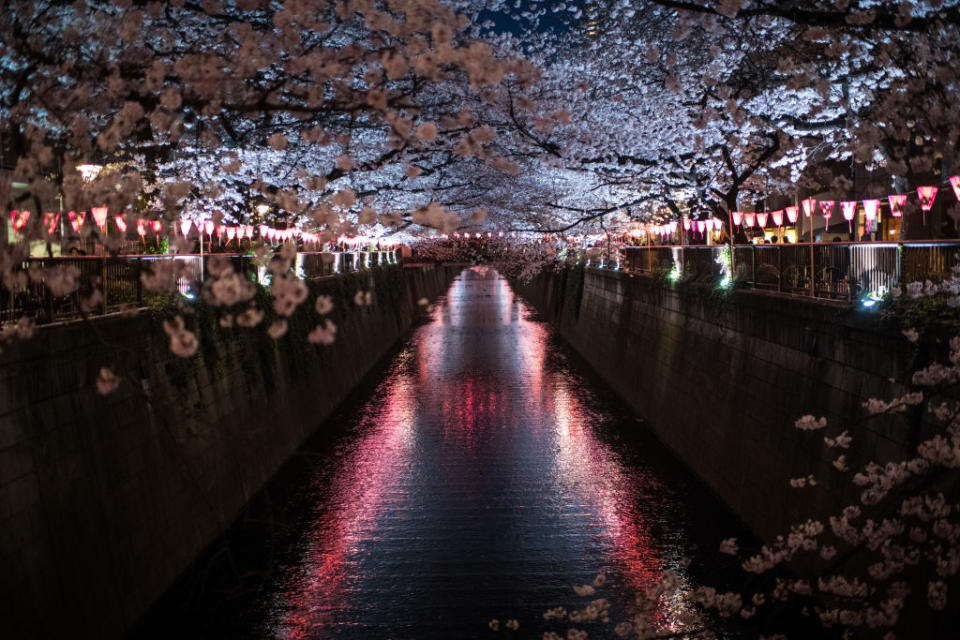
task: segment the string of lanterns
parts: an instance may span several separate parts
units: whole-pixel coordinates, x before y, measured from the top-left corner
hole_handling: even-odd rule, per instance
[[[820,200],[809,198],[801,202],[805,216],[810,218],[816,213],[819,204],[820,213],[828,226],[838,204],[851,232],[853,231],[852,224],[861,203],[866,220],[872,222],[878,218],[881,199],[871,199],[846,201]],[[762,228],[766,226],[768,212],[752,213],[734,211],[732,215],[734,225],[748,227],[758,226]],[[925,216],[932,208],[939,189],[935,186],[918,186],[917,194],[925,225]],[[895,218],[901,218],[909,194],[889,194],[887,198],[891,214]],[[796,223],[800,207],[792,206],[769,213],[777,227],[782,226],[784,213],[791,224]],[[949,181],[958,201],[960,201],[960,176],[950,176]]]
[[[211,242],[216,234],[219,244],[223,245],[225,236],[228,244],[234,240],[254,239],[255,231],[259,231],[259,236],[273,243],[284,242],[297,237],[305,243],[318,246],[326,243],[320,235],[295,228],[279,229],[266,225],[217,225],[211,220],[191,220],[183,217],[173,228],[185,238],[189,237],[195,228],[201,240],[204,235],[208,236]],[[344,245],[354,250],[377,243],[382,247],[397,247],[401,242],[395,239],[360,236],[353,237],[339,236],[335,243]],[[151,232],[159,237],[164,227],[163,221],[136,218],[136,232],[144,242],[147,234]],[[28,210],[15,210],[10,213],[13,229],[22,235],[33,213]],[[73,232],[79,234],[88,218],[88,213],[84,211],[70,211],[64,214]],[[90,214],[95,225],[102,233],[106,233],[108,220],[108,207],[91,207]],[[51,236],[55,233],[61,218],[61,213],[44,213],[42,217],[43,230]],[[123,215],[114,215],[114,221],[119,231],[125,235],[129,225]]]

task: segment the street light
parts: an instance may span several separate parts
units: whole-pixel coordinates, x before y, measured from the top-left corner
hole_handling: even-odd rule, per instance
[[[84,181],[89,182],[95,179],[103,169],[103,165],[93,164],[81,164],[76,167],[77,171],[79,171]]]

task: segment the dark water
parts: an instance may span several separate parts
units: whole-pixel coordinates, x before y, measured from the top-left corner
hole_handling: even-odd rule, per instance
[[[679,596],[661,600],[652,616],[665,630],[706,623],[691,604],[690,590],[702,579],[711,579],[719,539],[736,533],[739,526],[648,433],[607,388],[589,375],[493,270],[465,270],[363,398],[351,403],[324,425],[320,434],[251,507],[249,512],[140,625],[137,637],[372,638],[493,638],[488,621],[518,619],[521,631],[495,634],[539,638],[545,628],[566,634],[566,627],[545,625],[542,613],[554,606],[580,607],[593,598],[577,597],[571,587],[591,583],[602,572],[607,582],[593,597],[609,597],[618,613],[633,591],[647,588],[667,568],[678,570],[684,587]],[[590,637],[613,637],[611,628]],[[683,558],[694,556],[693,564],[684,568]]]

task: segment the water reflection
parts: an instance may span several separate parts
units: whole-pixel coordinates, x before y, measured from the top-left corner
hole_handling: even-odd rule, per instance
[[[525,636],[539,635],[544,610],[577,601],[570,589],[603,571],[610,583],[605,595],[647,588],[666,567],[676,568],[693,546],[685,486],[644,455],[644,447],[625,441],[616,433],[637,428],[634,420],[595,395],[588,384],[565,363],[546,324],[531,320],[527,309],[495,271],[477,268],[464,272],[433,311],[431,321],[418,329],[368,403],[356,415],[356,427],[318,467],[308,488],[312,511],[295,550],[265,602],[264,636],[286,638],[443,638],[488,636],[488,619],[519,618]],[[662,602],[655,619],[668,628],[691,609],[688,596]]]

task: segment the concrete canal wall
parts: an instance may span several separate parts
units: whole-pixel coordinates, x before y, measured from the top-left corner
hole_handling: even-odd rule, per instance
[[[257,490],[287,460],[419,316],[418,300],[444,293],[457,270],[431,267],[385,268],[315,281],[313,288],[334,295],[338,340],[330,347],[315,347],[302,338],[309,327],[291,328],[291,335],[273,342],[262,328],[214,330],[212,318],[200,318],[201,348],[195,357],[180,360],[169,352],[168,339],[149,312],[43,328],[31,340],[8,347],[0,359],[0,638],[115,638],[127,630],[211,541],[221,534]],[[113,366],[125,379],[114,393],[100,397],[93,388],[101,366]],[[374,290],[374,305],[358,308],[350,301],[358,288]]]
[[[899,384],[925,356],[904,339],[898,326],[884,326],[875,311],[740,290],[719,294],[715,286],[661,284],[643,276],[604,270],[578,269],[539,275],[530,285],[517,285],[518,292],[539,309],[581,356],[628,402],[670,448],[757,533],[766,536],[784,533],[791,522],[832,514],[840,506],[858,501],[849,481],[830,465],[839,452],[825,448],[821,432],[802,432],[793,427],[796,417],[811,413],[850,430],[856,445],[846,452],[851,464],[900,459],[914,447],[922,426],[918,413],[865,423],[862,403],[869,397],[889,398],[904,389]],[[821,484],[813,491],[790,488],[789,479],[813,473]]]

